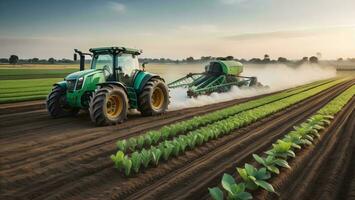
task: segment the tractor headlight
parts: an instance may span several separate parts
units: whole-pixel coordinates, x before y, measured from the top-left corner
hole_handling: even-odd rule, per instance
[[[76,90],[80,90],[81,89],[83,85],[84,79],[83,77],[80,77],[77,82],[76,86]]]

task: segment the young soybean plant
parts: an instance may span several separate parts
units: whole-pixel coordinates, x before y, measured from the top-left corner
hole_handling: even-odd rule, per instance
[[[246,187],[244,183],[236,183],[233,177],[229,174],[225,173],[222,178],[222,179],[221,183],[223,188],[227,193],[227,199],[232,200],[247,200],[252,199],[252,195],[249,193],[245,191]],[[209,192],[213,199],[216,200],[222,200],[224,199],[224,195],[222,190],[218,187],[213,187],[215,188],[209,188]]]
[[[280,158],[276,158],[273,156],[268,156],[265,158],[263,158],[257,155],[258,154],[253,154],[254,159],[260,164],[262,165],[269,171],[276,174],[279,174],[279,170],[278,167],[290,168],[286,160]]]
[[[111,159],[114,163],[116,168],[119,170],[124,170],[125,175],[128,176],[130,175],[132,166],[132,161],[127,156],[126,157],[122,151],[118,151],[115,155],[111,155]]]
[[[266,180],[270,179],[271,175],[265,168],[256,169],[255,167],[247,163],[246,163],[244,168],[237,168],[238,173],[246,184],[246,188],[247,188],[251,190],[255,190],[259,187],[260,187],[270,192],[276,193],[277,194],[271,184],[269,184]]]
[[[295,153],[293,152],[291,146],[292,148],[292,143],[290,142],[286,142],[282,140],[278,140],[276,143],[276,144],[271,145],[274,147],[272,149],[265,152],[266,154],[274,157],[279,158],[287,159],[287,157],[295,157]]]

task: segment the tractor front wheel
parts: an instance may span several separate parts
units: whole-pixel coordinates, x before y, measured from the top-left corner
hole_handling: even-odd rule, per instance
[[[80,109],[70,107],[66,102],[66,90],[63,88],[57,85],[55,85],[51,92],[48,96],[47,98],[46,105],[48,111],[51,117],[56,118],[75,115],[78,113]]]
[[[108,85],[103,87],[96,91],[90,101],[89,110],[91,119],[97,126],[112,125],[123,122],[127,118],[128,106],[128,101],[127,96],[123,88],[113,85]]]
[[[155,78],[154,78],[147,82],[148,83],[144,86],[143,90],[139,96],[138,101],[139,99],[139,111],[143,114],[141,115],[148,116],[155,115],[163,113],[167,110],[169,102],[169,95],[168,88],[163,80]]]

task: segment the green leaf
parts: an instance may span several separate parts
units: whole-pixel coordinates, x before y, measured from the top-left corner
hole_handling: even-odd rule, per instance
[[[141,165],[142,163],[141,154],[137,153],[139,152],[134,152],[133,154],[132,152],[131,158],[133,171],[136,173],[138,173]]]
[[[118,151],[115,155],[111,155],[111,158],[114,163],[115,163],[115,167],[118,169],[122,168],[123,161],[124,157],[124,153],[122,151]]]
[[[271,176],[269,172],[267,172],[267,169],[263,167],[264,168],[260,168],[259,171],[258,169],[255,176],[257,180],[258,179],[259,181],[259,179],[264,180],[269,179]]]
[[[126,151],[127,146],[127,142],[125,139],[123,140],[116,141],[118,142],[116,144],[119,149],[120,150],[124,152]]]
[[[270,192],[274,192],[275,194],[275,191],[271,184],[270,184],[267,182],[263,180],[256,180],[255,182],[257,185]]]
[[[152,139],[150,135],[145,135],[144,138],[144,145],[147,146],[151,146],[152,143]]]
[[[145,139],[142,135],[138,137],[137,140],[137,148],[141,149],[142,148],[143,148],[145,141]]]
[[[137,145],[137,141],[136,138],[130,138],[127,143],[128,143],[128,148],[132,151],[134,151]]]
[[[123,160],[124,171],[125,169],[125,175],[128,176],[130,175],[132,165],[132,161],[130,159],[126,158]]]
[[[230,175],[226,173],[225,172],[222,178],[222,181],[221,181],[223,188],[227,191],[231,193],[233,193],[232,189],[232,185],[235,185],[236,184],[234,178]]]
[[[224,197],[223,193],[221,189],[217,187],[213,187],[215,188],[208,188],[209,190],[209,192],[211,196],[214,200],[223,200],[224,198]]]
[[[143,166],[144,166],[146,169],[149,164],[151,160],[152,156],[151,157],[151,152],[146,150],[147,149],[143,149],[141,152],[141,157]]]
[[[291,157],[295,157],[295,153],[291,150],[288,150],[287,153],[287,155]]]
[[[249,200],[253,198],[251,194],[247,192],[241,192],[236,195],[236,196],[238,200]]]
[[[245,182],[250,181],[250,180],[246,171],[244,168],[237,168],[238,173]]]
[[[153,164],[156,166],[159,164],[160,156],[161,158],[162,153],[160,149],[156,149],[154,148],[153,150],[153,148],[149,151],[151,151]]]
[[[289,163],[285,160],[281,159],[276,159],[275,162],[276,165],[286,168],[292,168],[287,164]]]
[[[255,174],[256,170],[254,167],[254,166],[251,165],[247,163],[246,162],[245,167],[246,172],[248,175],[252,175],[253,176]]]
[[[274,174],[279,174],[279,169],[277,167],[270,165],[271,166],[267,166],[267,169],[271,172],[276,173]]]
[[[262,158],[256,154],[254,154],[252,155],[255,160],[260,164],[262,165],[266,165],[266,163],[263,158]]]

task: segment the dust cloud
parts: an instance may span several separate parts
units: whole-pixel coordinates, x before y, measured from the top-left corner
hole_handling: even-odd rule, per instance
[[[187,97],[186,93],[187,89],[182,88],[170,89],[170,101],[169,110],[175,110],[192,107],[197,107],[220,102],[236,99],[255,96],[268,93],[286,89],[319,80],[330,78],[336,76],[336,70],[331,67],[326,67],[313,64],[302,65],[297,67],[290,67],[286,65],[278,64],[272,64],[268,65],[246,65],[242,74],[244,76],[256,76],[261,84],[268,87],[259,88],[249,87],[233,87],[229,92],[223,93],[213,93],[209,95],[204,95],[193,98]]]

